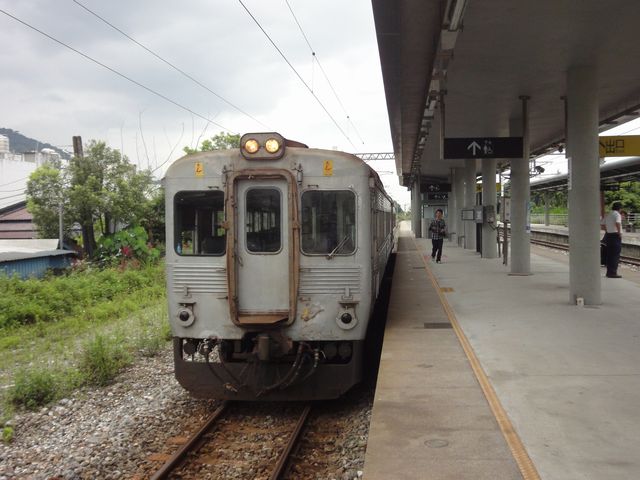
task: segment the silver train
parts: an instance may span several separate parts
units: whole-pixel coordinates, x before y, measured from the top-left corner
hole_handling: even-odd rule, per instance
[[[337,398],[362,379],[364,343],[372,310],[394,242],[395,213],[393,201],[385,192],[377,173],[355,156],[340,152],[310,148],[274,133],[244,134],[239,149],[212,151],[185,156],[171,165],[165,176],[167,245],[167,289],[170,321],[174,343],[175,375],[181,385],[196,397],[247,400],[309,400]]]

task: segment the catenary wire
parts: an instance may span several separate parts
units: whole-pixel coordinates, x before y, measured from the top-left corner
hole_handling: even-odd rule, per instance
[[[77,0],[71,0],[92,15],[99,19],[104,23],[120,33],[127,38],[152,55],[169,66],[213,95],[230,106],[268,129],[271,128],[250,114],[246,112],[208,87],[195,78],[161,56],[110,22]]]
[[[355,125],[351,120],[350,116],[331,82],[322,65],[317,54],[310,43],[310,42],[294,12],[288,0],[284,0],[304,39],[308,46],[324,77],[343,111],[348,121],[353,128],[361,142],[365,143]]]
[[[138,86],[159,97],[172,104],[188,112],[225,130],[235,134],[237,133],[220,124],[212,121],[204,116],[160,93],[118,71],[61,41],[41,30],[35,27],[0,8],[0,12],[29,28],[57,43],[80,55],[86,59],[100,66]]]
[[[264,34],[272,45],[303,84],[329,117],[338,129],[355,150],[355,146],[349,137],[340,126],[328,110],[295,68],[265,30],[256,18],[247,7],[242,0],[237,0]]]

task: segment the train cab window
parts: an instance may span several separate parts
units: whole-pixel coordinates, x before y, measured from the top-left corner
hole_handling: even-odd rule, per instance
[[[354,193],[350,191],[307,191],[302,194],[302,218],[301,239],[302,251],[306,254],[317,254],[350,255],[355,252],[356,244],[355,216],[356,206],[356,198]]]
[[[180,255],[224,255],[226,248],[226,231],[224,227],[224,193],[220,191],[184,191],[176,193],[174,201],[175,220],[174,231],[174,244],[176,253]]]
[[[246,191],[245,208],[245,223],[246,247],[249,252],[256,253],[274,253],[280,251],[281,247],[281,192],[273,188],[254,188]]]

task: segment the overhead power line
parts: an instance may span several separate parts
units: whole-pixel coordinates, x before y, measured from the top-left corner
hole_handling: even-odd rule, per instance
[[[11,196],[0,197],[0,200],[4,200],[12,198],[21,197],[25,195],[24,193],[18,193],[20,194],[9,195]]]
[[[285,1],[289,10],[312,54],[313,58],[317,63],[324,77],[332,91],[335,97],[342,109],[348,121],[353,128],[362,143],[365,144],[355,125],[351,120],[350,116],[347,111],[337,93],[324,69],[321,64],[318,56],[316,52],[311,45],[309,40],[295,14],[288,0]]]
[[[19,192],[23,192],[26,190],[23,188],[17,188],[19,189],[5,190],[0,190],[0,193],[10,193]]]
[[[241,5],[256,24],[267,38],[272,45],[303,84],[329,117],[338,129],[355,150],[355,146],[349,137],[340,126],[318,97],[314,93],[312,88],[308,85],[299,73],[272,39],[259,22],[243,2],[242,0],[238,0]]]
[[[76,4],[115,30],[152,55],[172,68],[210,93],[236,110],[260,124],[268,129],[271,128],[256,118],[214,91],[189,74],[161,56],[107,20],[77,0],[71,0]]]
[[[172,104],[192,114],[225,130],[235,134],[236,133],[226,127],[211,120],[187,107],[168,97],[133,79],[111,67],[99,61],[61,41],[41,30],[35,27],[2,9],[0,9],[0,12],[29,28],[57,43],[80,55],[86,59],[106,69],[117,75],[142,88]]]
[[[2,184],[0,184],[0,187],[4,187],[9,185],[12,184],[20,182],[28,179],[30,177],[24,177],[13,181]]]

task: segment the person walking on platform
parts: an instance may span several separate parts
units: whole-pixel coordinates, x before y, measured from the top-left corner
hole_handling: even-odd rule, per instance
[[[443,209],[436,209],[436,218],[430,222],[429,231],[431,232],[432,246],[432,251],[431,255],[432,261],[435,257],[436,262],[440,264],[442,254],[443,240],[446,235],[446,224],[442,217],[443,213]]]
[[[613,202],[612,209],[604,218],[602,224],[606,232],[604,238],[606,246],[606,264],[607,270],[606,277],[611,278],[622,278],[617,272],[621,250],[622,228],[622,221],[620,211],[622,204],[619,202]]]

